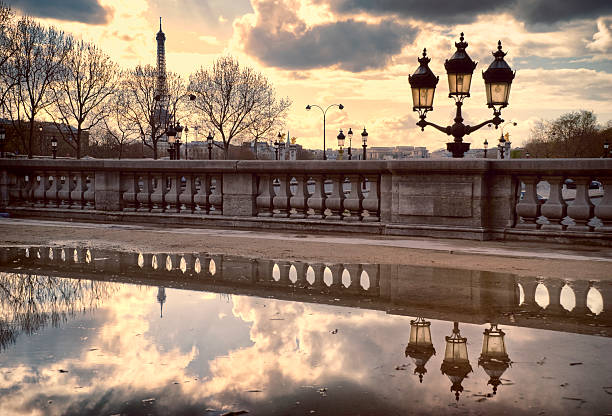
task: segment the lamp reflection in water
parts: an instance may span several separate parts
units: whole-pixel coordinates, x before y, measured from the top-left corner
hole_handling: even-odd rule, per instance
[[[441,368],[441,372],[446,375],[452,383],[451,390],[455,392],[455,397],[458,402],[459,396],[463,389],[462,382],[472,370],[469,360],[467,350],[467,338],[461,336],[459,329],[458,322],[454,322],[454,328],[451,336],[446,336],[446,346],[444,359]]]
[[[410,339],[405,353],[407,357],[410,356],[416,366],[414,373],[419,375],[419,380],[422,384],[423,376],[427,371],[425,366],[429,359],[436,353],[431,340],[430,322],[419,316],[416,320],[411,320]]]
[[[483,345],[481,355],[478,361],[478,365],[483,367],[490,379],[487,384],[493,385],[493,394],[496,394],[497,388],[501,383],[500,378],[505,371],[510,365],[511,361],[509,358],[506,350],[504,338],[505,334],[502,330],[498,329],[497,324],[492,323],[490,328],[484,330]]]

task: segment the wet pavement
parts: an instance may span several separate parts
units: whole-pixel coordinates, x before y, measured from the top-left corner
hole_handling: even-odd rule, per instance
[[[530,278],[501,273],[387,264],[336,264],[249,258],[212,253],[143,253],[67,247],[5,247],[0,252],[0,415],[174,414],[217,415],[229,414],[280,415],[529,414],[606,414],[612,411],[612,365],[609,360],[612,343],[612,284],[608,282]]]

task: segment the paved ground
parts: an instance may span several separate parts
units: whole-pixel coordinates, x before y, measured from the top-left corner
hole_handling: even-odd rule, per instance
[[[18,219],[0,219],[0,245],[77,245],[145,251],[176,252],[209,252],[281,259],[299,259],[333,262],[393,263],[507,272],[525,275],[573,279],[612,280],[612,252],[609,248],[526,243],[485,242],[445,239],[431,239],[353,235],[303,234],[292,232],[287,233],[217,229],[164,228],[141,225],[123,225],[45,221]]]

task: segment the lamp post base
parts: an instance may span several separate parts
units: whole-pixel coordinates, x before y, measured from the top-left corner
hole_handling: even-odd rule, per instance
[[[449,142],[451,143],[447,143],[447,151],[451,152],[453,158],[463,158],[465,153],[469,150],[470,144],[471,143],[457,142]]]

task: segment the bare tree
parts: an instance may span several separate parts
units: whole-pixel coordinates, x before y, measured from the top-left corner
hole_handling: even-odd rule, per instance
[[[65,142],[71,146],[77,159],[81,157],[84,132],[89,131],[105,118],[107,109],[105,105],[114,90],[117,79],[117,65],[103,52],[93,44],[80,41],[72,44],[58,73],[57,81],[51,85],[54,99],[53,105],[46,108],[46,112],[51,116],[59,134]]]
[[[107,116],[103,119],[104,125],[104,136],[118,151],[118,158],[122,159],[124,146],[133,141],[134,136],[138,134],[134,129],[132,124],[126,113],[126,109],[130,107],[130,93],[125,89],[125,85],[121,83],[109,100]]]
[[[125,109],[126,116],[137,132],[144,145],[152,149],[154,158],[158,159],[158,142],[166,133],[169,126],[176,118],[176,114],[180,109],[179,104],[186,91],[184,81],[176,74],[171,72],[167,74],[167,97],[161,97],[156,93],[157,69],[147,64],[146,66],[137,66],[134,70],[127,72],[124,78],[125,87],[129,94],[130,107]]]
[[[33,141],[36,116],[53,103],[54,97],[50,90],[53,83],[57,81],[58,74],[70,47],[70,39],[61,32],[52,27],[45,28],[28,16],[24,16],[18,21],[12,34],[16,52],[8,59],[2,72],[3,85],[14,85],[7,93],[7,97],[3,104],[11,120],[13,127],[30,159],[33,155]]]
[[[265,76],[248,67],[241,67],[237,60],[229,56],[219,58],[210,69],[201,68],[190,77],[190,91],[194,92],[196,96],[195,106],[204,116],[207,124],[220,134],[223,145],[224,157],[228,158],[230,146],[233,140],[246,137],[255,122],[261,122],[257,114],[266,114],[265,107],[274,95],[273,88]]]
[[[14,13],[4,2],[0,1],[0,74],[3,71],[7,62],[16,52],[15,42],[13,38],[14,30]],[[7,92],[15,85],[15,81],[0,77],[0,87],[2,91],[0,95],[0,105],[3,105]],[[10,83],[6,85],[5,81],[9,81]]]
[[[267,94],[263,94],[261,103],[252,111],[247,115],[248,123],[248,131],[253,138],[254,144],[255,158],[258,158],[258,141],[263,140],[271,143],[274,139],[274,133],[284,129],[287,112],[292,103],[288,97],[286,98],[277,99],[274,89],[270,87]]]

